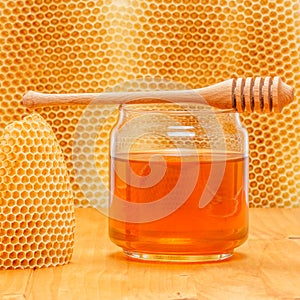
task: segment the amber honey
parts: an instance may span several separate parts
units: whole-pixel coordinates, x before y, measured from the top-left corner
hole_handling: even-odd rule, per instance
[[[230,256],[234,248],[243,243],[247,237],[248,226],[247,171],[247,158],[237,153],[202,153],[192,154],[184,152],[180,156],[173,153],[165,153],[158,155],[153,153],[132,153],[127,157],[120,155],[112,159],[111,189],[112,195],[110,213],[114,216],[114,210],[120,209],[118,198],[133,203],[139,203],[134,212],[124,212],[123,220],[110,218],[110,236],[113,242],[124,249],[126,253],[133,257],[149,259],[153,256],[155,260],[166,257],[191,260],[195,257],[203,256],[203,259],[217,255]],[[161,216],[156,210],[158,201],[165,201],[165,205],[158,206],[163,210]],[[137,222],[132,219],[126,221],[126,216],[136,216]],[[147,206],[147,213],[143,204],[153,203],[153,206]],[[177,208],[172,207],[172,200],[177,203]],[[223,175],[219,178],[213,178],[217,174]],[[156,175],[160,179],[154,183]],[[202,200],[204,192],[207,198]],[[145,215],[144,222],[142,218],[137,217]],[[151,221],[151,213],[155,216]]]

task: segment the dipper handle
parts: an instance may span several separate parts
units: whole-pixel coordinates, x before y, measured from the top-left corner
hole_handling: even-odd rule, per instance
[[[116,92],[94,93],[62,94],[47,94],[30,91],[25,94],[23,98],[23,105],[29,108],[34,108],[46,106],[69,105],[85,105],[92,104],[96,105],[105,104],[120,104],[132,102],[155,102],[160,101],[205,103],[217,108],[224,109],[236,109],[237,112],[254,112],[261,113],[280,112],[288,104],[292,101],[294,97],[293,88],[285,84],[280,77],[274,77],[274,80],[270,77],[258,77],[254,79],[249,77],[245,79],[241,78],[235,79],[231,79],[206,87],[198,89],[190,90],[156,91],[136,92]]]

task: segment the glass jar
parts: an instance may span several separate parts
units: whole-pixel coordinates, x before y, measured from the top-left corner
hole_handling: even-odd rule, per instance
[[[109,235],[112,241],[123,249],[124,253],[131,258],[145,260],[194,262],[223,260],[231,257],[234,249],[246,240],[248,232],[248,143],[247,132],[241,125],[238,114],[232,110],[217,110],[206,105],[165,103],[163,104],[128,104],[120,106],[120,118],[111,134],[110,173]]]

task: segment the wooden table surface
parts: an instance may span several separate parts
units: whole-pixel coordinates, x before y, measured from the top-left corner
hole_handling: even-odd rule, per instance
[[[250,209],[250,235],[248,241],[236,250],[235,254],[231,260],[217,263],[197,264],[144,263],[127,260],[116,246],[110,242],[107,232],[107,219],[93,208],[76,210],[77,225],[75,247],[72,262],[66,266],[33,270],[0,271],[0,299],[35,299],[39,300],[52,299],[99,299],[134,300],[153,299],[176,300],[183,299],[187,300],[206,299],[300,299],[300,209]]]

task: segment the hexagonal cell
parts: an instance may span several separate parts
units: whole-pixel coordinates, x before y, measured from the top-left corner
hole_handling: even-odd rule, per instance
[[[74,218],[72,193],[65,163],[59,147],[47,147],[48,144],[53,145],[57,142],[51,129],[40,116],[34,114],[26,117],[21,121],[14,122],[5,128],[3,134],[0,138],[0,155],[4,158],[0,162],[0,169],[11,168],[13,162],[15,168],[21,169],[25,172],[18,172],[17,181],[10,171],[2,172],[0,179],[1,188],[0,193],[0,217],[2,227],[0,233],[1,244],[3,248],[0,258],[0,268],[11,269],[30,267],[45,267],[43,254],[47,254],[44,249],[46,248],[45,240],[61,238],[63,233],[65,241],[71,244],[61,243],[62,249],[73,244]],[[62,224],[58,232],[53,231],[51,227],[42,228],[44,219],[54,218]],[[60,259],[47,260],[47,266],[66,263],[70,260],[70,249],[65,249],[69,253]],[[31,152],[23,153],[24,147],[15,148],[21,142],[25,145],[32,145],[33,140],[36,145],[40,144],[44,146],[42,153],[37,147],[30,147]],[[36,173],[43,174],[43,184],[37,184]],[[14,149],[14,156],[1,154],[10,152],[9,148]],[[55,188],[51,187],[49,182],[59,181]],[[41,190],[43,195],[48,191],[47,198],[39,198]],[[62,207],[67,213],[56,213]],[[51,170],[47,167],[47,162],[51,162]],[[53,202],[49,210],[47,208],[49,202]],[[37,256],[41,257],[35,261],[31,259]],[[38,164],[42,159],[46,164]]]

